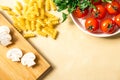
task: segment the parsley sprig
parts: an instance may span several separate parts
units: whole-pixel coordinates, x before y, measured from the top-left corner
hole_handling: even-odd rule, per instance
[[[85,10],[87,8],[91,8],[89,7],[94,8],[96,7],[92,4],[91,0],[53,0],[57,7],[58,7],[58,11],[60,12],[64,10],[67,10],[68,13],[62,12],[63,22],[67,19],[68,15],[73,12],[76,8],[77,5],[81,10]],[[110,2],[113,0],[102,0],[102,2]],[[99,0],[94,0],[96,2]]]

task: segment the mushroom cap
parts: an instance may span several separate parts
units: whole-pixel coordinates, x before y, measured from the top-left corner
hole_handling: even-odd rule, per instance
[[[23,53],[22,52],[19,48],[13,48],[9,50],[8,49],[7,56],[8,59],[12,59],[12,61],[17,60],[19,58],[21,58]]]
[[[28,63],[27,66],[30,67],[36,64],[34,61],[32,61]]]
[[[12,58],[12,61],[20,61],[20,58],[16,57]]]
[[[3,46],[7,46],[13,42],[11,42],[12,38],[11,36],[10,33],[9,35],[10,31],[9,27],[5,26],[0,26],[0,42]]]
[[[12,38],[10,34],[6,32],[2,32],[1,34],[0,32],[0,41],[4,40],[8,39],[6,40],[11,40]]]
[[[30,67],[36,64],[34,61],[36,57],[32,52],[30,52],[26,53],[21,59],[21,63],[24,65],[28,65],[26,66]]]
[[[1,42],[0,40],[1,44],[1,45],[6,46],[7,46],[11,44],[12,44],[12,42],[8,40],[2,40]]]
[[[5,26],[0,26],[0,33],[5,32],[10,33],[10,31],[9,27]]]
[[[31,52],[29,52],[25,54],[24,55],[22,58],[25,59],[33,60],[37,57]]]

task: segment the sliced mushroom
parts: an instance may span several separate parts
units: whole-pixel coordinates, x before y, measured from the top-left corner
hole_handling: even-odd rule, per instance
[[[11,43],[12,45],[12,42],[8,40],[2,40],[1,43],[1,45],[6,46],[10,45]]]
[[[31,52],[29,52],[25,54],[21,59],[22,66],[23,65],[28,65],[26,66],[30,67],[36,64],[34,60],[35,60],[36,56]]]
[[[12,39],[11,35],[6,32],[2,32],[1,34],[0,32],[0,41],[6,40],[10,40],[9,41]]]
[[[6,26],[0,26],[0,41],[1,45],[6,46],[10,45],[12,42],[11,43],[12,38],[10,34],[10,29]]]
[[[10,29],[6,26],[0,26],[0,33],[5,32],[10,33]]]
[[[7,58],[12,60],[13,61],[20,61],[20,57],[21,58],[23,54],[21,50],[18,48],[13,48],[9,50],[8,50],[7,54]]]

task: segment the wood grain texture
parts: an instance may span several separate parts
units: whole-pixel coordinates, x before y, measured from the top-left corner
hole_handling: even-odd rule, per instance
[[[35,80],[39,77],[50,68],[50,64],[39,54],[41,53],[39,53],[29,44],[27,40],[25,40],[21,34],[14,28],[4,16],[0,13],[0,25],[5,25],[9,27],[11,31],[12,38],[13,44],[7,47],[1,46],[0,44],[0,80]],[[13,62],[10,60],[6,58],[6,53],[9,49],[14,48],[17,47],[15,48],[20,48],[23,52],[24,55],[27,52],[33,52],[36,56],[37,57],[35,61],[36,61],[36,65],[32,67],[23,66],[20,62]]]

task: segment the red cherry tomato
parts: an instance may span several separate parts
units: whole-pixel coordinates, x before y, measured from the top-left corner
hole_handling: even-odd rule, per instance
[[[91,0],[92,4],[96,5],[101,4],[101,0]]]
[[[101,5],[96,5],[96,8],[94,9],[92,9],[92,16],[98,19],[104,18],[106,14],[106,9]]]
[[[114,1],[113,2],[106,4],[106,8],[109,14],[115,15],[119,13],[120,11],[120,4],[118,2]]]
[[[116,17],[115,15],[115,22],[120,28],[120,15],[119,13]]]
[[[87,18],[85,22],[85,28],[90,32],[96,32],[97,31],[99,27],[99,23],[98,23],[97,19],[90,17],[91,18]]]
[[[108,18],[108,19],[103,20],[100,25],[100,27],[102,31],[102,32],[107,33],[113,33],[115,30],[115,23],[112,19]]]
[[[78,8],[77,6],[76,10],[73,11],[73,15],[78,18],[81,18],[87,15],[88,11],[86,8],[84,11],[80,10],[79,6]]]

